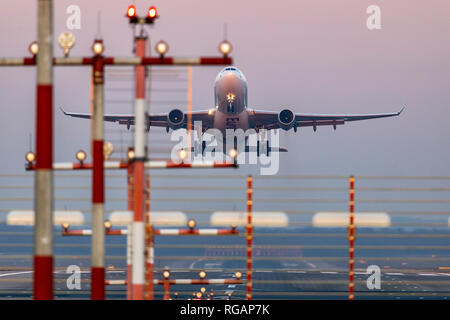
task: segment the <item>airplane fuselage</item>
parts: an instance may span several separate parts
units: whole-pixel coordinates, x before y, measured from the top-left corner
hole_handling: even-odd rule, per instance
[[[214,128],[224,132],[228,129],[240,129],[247,130],[249,127],[249,122],[247,110],[248,103],[247,80],[240,70],[234,67],[226,67],[220,72],[216,78],[214,87],[215,103],[214,124]]]

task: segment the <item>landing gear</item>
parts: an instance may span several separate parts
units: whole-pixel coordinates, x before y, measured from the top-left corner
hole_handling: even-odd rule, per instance
[[[269,140],[266,141],[266,143],[262,144],[258,139],[257,144],[257,156],[259,157],[261,153],[266,155],[267,157],[269,156],[271,151],[270,152],[270,147]]]

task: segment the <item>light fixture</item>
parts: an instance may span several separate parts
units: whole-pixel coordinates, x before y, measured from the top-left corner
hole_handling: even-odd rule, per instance
[[[236,271],[235,274],[236,279],[239,280],[241,279],[242,275],[243,274],[239,271]]]
[[[226,40],[223,40],[219,45],[219,50],[225,57],[232,51],[232,47],[231,43]]]
[[[128,149],[127,155],[128,161],[130,161],[134,159],[135,155],[134,151],[135,150],[131,149],[129,151]]]
[[[185,149],[181,149],[177,151],[179,152],[177,153],[180,160],[183,161],[186,159],[187,155],[187,151]]]
[[[31,166],[32,162],[34,162],[36,157],[34,153],[30,151],[26,153],[25,158],[29,165],[30,164]]]
[[[209,109],[208,111],[208,115],[213,115],[215,111],[214,109]]]
[[[234,224],[232,225],[231,226],[232,232],[235,233],[237,228],[237,226],[238,225]]]
[[[228,295],[227,300],[231,300],[231,293],[228,293],[227,297]]]
[[[202,280],[206,278],[206,272],[203,270],[202,269],[199,273],[200,280],[201,278]]]
[[[163,275],[164,279],[168,280],[170,277],[170,272],[168,268],[169,267],[166,267],[163,272]]]
[[[202,295],[202,293],[201,292],[197,292],[196,297],[198,298],[196,299],[201,299]]]
[[[93,44],[91,48],[93,53],[96,55],[101,55],[103,53],[104,49],[103,40],[99,39],[95,39]]]
[[[64,32],[60,34],[58,38],[58,42],[60,46],[63,50],[65,58],[69,56],[70,49],[73,48],[76,42],[76,39],[73,33],[69,32]]]
[[[130,18],[132,18],[136,16],[136,9],[134,5],[130,5],[127,10],[127,16]]]
[[[76,159],[81,163],[79,164],[83,164],[83,163],[87,156],[85,152],[83,150],[79,150],[80,151],[77,151],[76,155]]]
[[[169,48],[168,44],[163,40],[160,40],[160,41],[156,43],[155,48],[156,52],[162,57],[166,54]]]
[[[104,222],[104,226],[107,231],[109,231],[111,229],[112,225],[112,224],[109,220],[105,220]]]
[[[237,156],[237,150],[233,148],[229,150],[228,155],[233,159],[235,159]]]
[[[36,56],[37,55],[39,50],[39,46],[37,41],[32,41],[34,42],[31,42],[28,48],[29,52],[34,56]]]
[[[63,223],[62,222],[61,227],[62,227],[64,232],[67,232],[70,226],[69,223],[65,223],[67,222]]]
[[[187,226],[190,227],[188,228],[192,230],[193,229],[196,227],[196,221],[193,219],[189,219],[187,223]]]
[[[203,286],[200,290],[202,294],[205,294],[206,290],[205,286],[204,288]]]
[[[156,7],[152,6],[148,9],[148,17],[151,19],[153,19],[157,17],[157,11]]]
[[[107,141],[106,140],[103,146],[104,156],[105,160],[108,160],[111,154],[114,152],[114,148],[112,143]]]

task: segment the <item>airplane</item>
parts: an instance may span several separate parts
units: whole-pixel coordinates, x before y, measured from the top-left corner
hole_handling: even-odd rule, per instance
[[[262,130],[282,129],[286,131],[292,129],[296,132],[299,127],[312,127],[315,132],[319,126],[332,126],[336,130],[337,125],[343,125],[347,122],[399,116],[405,108],[401,108],[400,112],[371,114],[328,114],[296,113],[286,108],[278,112],[252,109],[248,108],[248,102],[247,81],[243,73],[237,67],[229,66],[222,69],[216,77],[214,86],[215,108],[207,110],[191,112],[192,122],[202,121],[202,133],[211,128],[220,130],[224,137],[226,129],[241,129],[245,131],[253,128],[257,133]],[[151,126],[158,127],[165,127],[167,132],[171,129],[175,130],[187,127],[187,113],[175,107],[170,112],[161,114],[150,114],[147,123],[147,131]],[[134,123],[134,114],[106,114],[103,121],[114,122],[122,125],[126,125],[129,130]],[[65,115],[78,118],[91,119],[91,113],[75,113],[62,110]],[[266,153],[271,151],[267,141]],[[278,151],[288,151],[283,148],[279,148]]]

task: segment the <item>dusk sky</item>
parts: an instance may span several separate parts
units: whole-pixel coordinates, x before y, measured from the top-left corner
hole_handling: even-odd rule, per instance
[[[151,5],[157,6],[160,17],[149,31],[151,42],[163,39],[169,43],[169,56],[218,56],[217,46],[223,37],[223,24],[228,24],[228,40],[234,45],[232,55],[236,65],[247,76],[250,108],[278,111],[287,107],[298,113],[371,113],[394,112],[406,107],[401,117],[349,123],[334,131],[329,127],[319,128],[315,134],[311,127],[282,133],[281,146],[288,148],[290,152],[281,156],[280,174],[440,175],[450,175],[450,39],[450,2],[446,0],[412,1],[358,0],[324,1],[320,0],[236,1],[197,0],[145,1],[134,1],[140,14]],[[29,148],[29,132],[34,134],[35,116],[35,67],[1,67],[0,72],[0,143],[2,172],[23,173],[24,155]],[[131,30],[124,16],[127,6],[133,1],[59,0],[55,2],[54,16],[55,56],[61,56],[62,52],[56,43],[57,35],[66,30],[67,6],[75,4],[81,8],[81,30],[72,30],[78,41],[70,54],[75,57],[91,55],[90,47],[97,30],[97,11],[101,10],[101,33],[105,41],[106,55],[132,56]],[[63,116],[58,107],[75,112],[89,112],[89,67],[57,67],[54,73],[55,161],[72,161],[76,150],[89,147],[89,122]],[[19,57],[28,55],[28,44],[36,38],[36,0],[1,1],[0,8],[4,18],[0,20],[0,57]],[[193,110],[213,108],[213,82],[221,66],[193,69]],[[381,30],[368,30],[366,9],[369,5],[378,5],[381,9]],[[111,113],[130,113],[131,105],[106,104],[105,111]],[[167,112],[175,106],[151,104],[151,112]],[[163,133],[164,129],[154,129],[150,132]],[[108,125],[109,130],[119,125]]]

